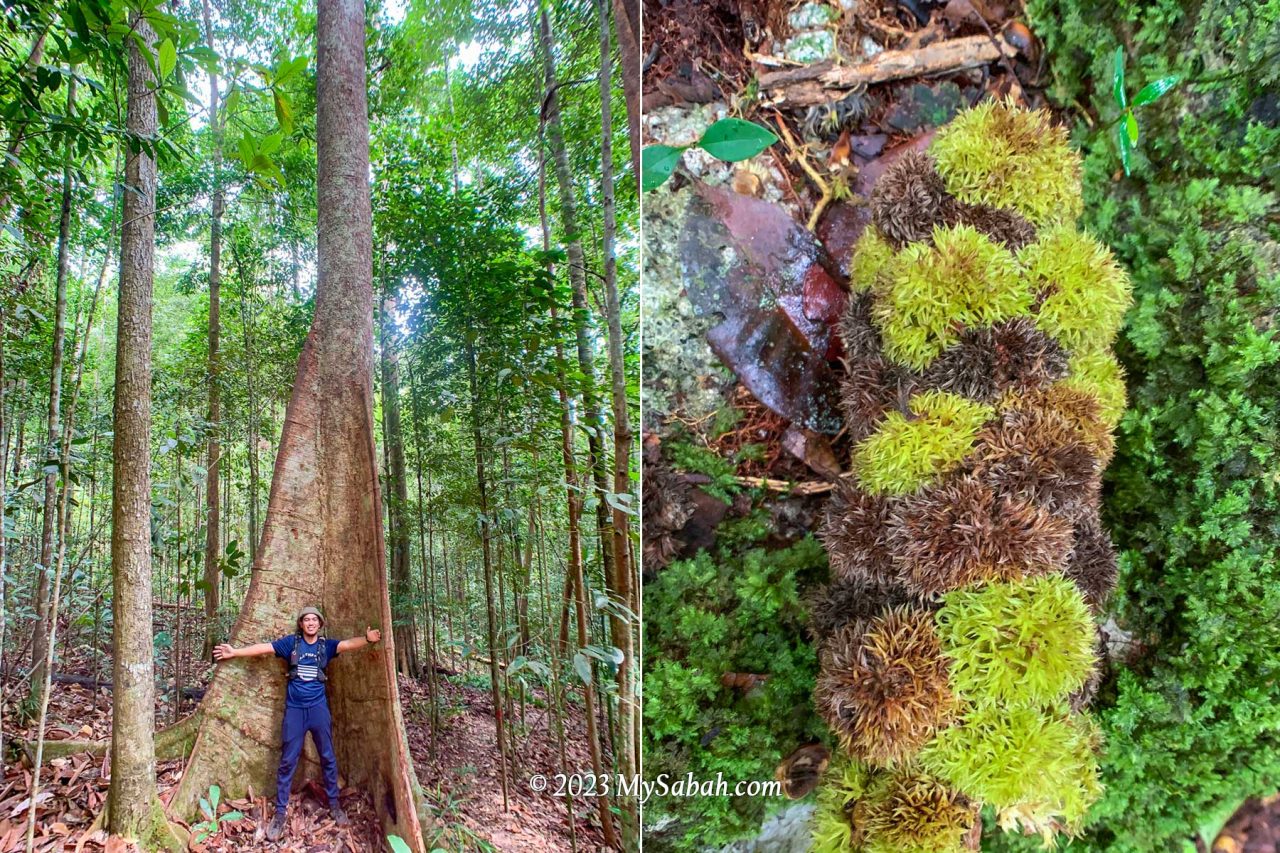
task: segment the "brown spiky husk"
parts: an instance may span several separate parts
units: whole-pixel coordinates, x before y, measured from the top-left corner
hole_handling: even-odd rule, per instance
[[[841,579],[867,578],[891,582],[894,576],[886,533],[892,499],[866,492],[859,488],[848,478],[842,478],[837,481],[833,496],[829,502],[819,535],[826,547],[833,577]]]
[[[934,777],[919,772],[903,771],[890,773],[885,777],[874,781],[866,799],[870,802],[864,816],[866,838],[875,840],[878,849],[908,850],[927,849],[945,849],[940,844],[948,840],[958,849],[962,838],[971,828],[979,815],[978,805]]]
[[[864,633],[855,623],[847,625],[822,648],[821,670],[815,688],[815,705],[839,737],[842,747],[854,756],[869,763],[883,765],[913,756],[953,714],[957,703],[948,684],[948,663],[941,651],[931,611],[903,607],[887,611],[868,625]]]
[[[1085,507],[1076,522],[1075,528],[1074,545],[1068,559],[1065,574],[1073,580],[1080,589],[1090,607],[1097,613],[1102,610],[1117,581],[1117,555],[1109,534],[1102,524],[1096,506]]]
[[[1064,568],[1072,543],[1072,524],[1026,502],[998,495],[985,483],[973,477],[960,477],[929,488],[914,497],[897,501],[890,516],[888,539],[899,576],[910,591],[925,597],[996,579],[1014,579]]]
[[[856,443],[870,435],[889,410],[904,409],[918,382],[918,377],[907,368],[893,363],[883,356],[879,335],[871,320],[872,293],[865,292],[851,297],[839,323],[839,332],[845,351],[846,372],[841,381],[841,404],[851,442]]]
[[[942,178],[936,170],[933,159],[922,151],[906,151],[885,172],[877,182],[871,197],[872,220],[886,240],[897,250],[912,242],[931,241],[934,226],[947,223],[949,210],[954,200],[948,195]]]
[[[1037,235],[1034,225],[1014,210],[982,204],[967,204],[956,200],[949,207],[948,218],[951,224],[963,224],[968,225],[1014,252],[1031,243],[1035,242]]]
[[[865,631],[871,620],[886,610],[909,604],[921,604],[902,584],[889,579],[865,577],[858,575],[838,579],[818,589],[811,597],[808,604],[810,631],[816,643],[820,645],[831,639],[848,625],[855,625],[859,631]]]
[[[1017,317],[991,326],[965,329],[956,342],[927,366],[922,377],[922,387],[949,391],[989,404],[1008,392],[1024,393],[1067,376],[1068,354],[1058,343],[1035,327],[1031,318]]]
[[[1008,408],[1025,411],[1040,409],[1056,412],[1068,420],[1079,432],[1080,437],[1095,449],[1101,468],[1106,467],[1114,453],[1114,438],[1110,429],[1102,418],[1100,405],[1096,397],[1086,391],[1058,383],[1018,392],[1016,396],[1012,396],[1004,403]]]
[[[969,471],[986,483],[997,493],[1021,500],[1057,515],[1073,519],[1087,506],[1097,504],[1100,485],[1101,467],[1093,447],[1083,441],[1074,425],[1060,413],[1041,409],[1010,409],[1002,412],[997,421],[985,427],[979,434],[974,450],[966,460]]]

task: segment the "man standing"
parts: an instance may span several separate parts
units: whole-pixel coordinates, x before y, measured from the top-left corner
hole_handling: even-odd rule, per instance
[[[380,630],[368,628],[364,636],[339,641],[319,636],[325,620],[316,607],[306,607],[297,615],[297,633],[282,637],[270,643],[260,643],[237,649],[228,644],[220,644],[214,648],[214,660],[274,654],[288,661],[288,681],[285,712],[282,730],[282,751],[277,780],[276,809],[265,835],[268,840],[276,842],[283,834],[291,783],[306,735],[309,731],[320,756],[331,815],[337,824],[346,826],[350,822],[339,802],[337,762],[332,740],[332,724],[325,688],[325,670],[329,662],[340,653],[355,650],[380,641]]]

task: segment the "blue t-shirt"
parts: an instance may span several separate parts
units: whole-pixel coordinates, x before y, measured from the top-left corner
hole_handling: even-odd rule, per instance
[[[309,644],[304,640],[299,651],[298,666],[298,678],[288,681],[286,707],[307,708],[326,702],[325,683],[318,680],[318,668],[320,648],[319,641]],[[288,635],[273,641],[272,645],[276,656],[289,661],[298,635]],[[339,654],[338,647],[340,641],[333,639],[324,639],[327,646],[327,656],[326,665]]]

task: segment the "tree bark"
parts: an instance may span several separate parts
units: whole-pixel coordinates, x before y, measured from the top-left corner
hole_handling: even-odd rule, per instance
[[[623,86],[628,115],[629,143],[634,178],[638,183],[640,172],[640,153],[641,89],[642,65],[640,55],[641,29],[640,0],[612,0],[614,13],[614,25],[617,35],[623,74]]]
[[[615,192],[613,179],[611,102],[612,84],[609,17],[607,0],[598,0],[601,64],[599,82],[602,105],[601,146],[604,279],[613,422],[614,454],[613,492],[617,501],[632,491],[629,474],[629,460],[632,437],[626,391],[626,380],[622,341],[621,312],[617,281]],[[617,756],[622,774],[629,779],[639,768],[639,758],[633,736],[633,716],[636,710],[634,677],[634,644],[631,623],[616,611],[609,612],[612,643],[624,653],[616,675],[618,694]],[[618,601],[634,612],[629,555],[629,520],[620,503],[612,504],[613,574],[609,582]],[[639,842],[638,800],[631,800],[622,808],[624,848]]]
[[[373,305],[364,4],[359,0],[319,0],[317,31],[318,276],[315,315],[302,352],[278,450],[261,543],[246,598],[230,638],[234,646],[259,642],[292,631],[294,614],[308,603],[322,607],[329,637],[356,635],[368,625],[390,626],[391,620],[373,430]],[[386,834],[400,836],[415,853],[424,853],[420,789],[413,772],[395,680],[394,632],[386,631],[383,644],[334,659],[328,674],[335,746],[340,768],[351,786],[370,793]],[[232,661],[217,668],[201,706],[203,719],[190,761],[169,808],[175,815],[191,816],[210,784],[221,784],[224,798],[274,792],[285,684],[279,662],[260,658]],[[318,777],[319,768],[308,763],[294,778]]]
[[[210,240],[209,302],[209,333],[207,362],[208,402],[208,434],[206,452],[206,535],[204,561],[205,638],[201,654],[202,659],[208,659],[218,639],[216,628],[219,603],[220,509],[220,446],[219,439],[220,419],[220,273],[221,229],[224,201],[220,172],[222,159],[218,80],[217,75],[210,73],[209,79],[210,130],[213,140],[213,186]],[[202,0],[202,10],[207,45],[211,51],[216,50],[209,0]]]
[[[47,414],[47,444],[40,462],[47,470],[44,477],[44,499],[40,555],[34,600],[36,613],[33,635],[32,652],[31,689],[28,706],[32,712],[37,712],[42,703],[45,678],[45,663],[49,647],[50,615],[49,602],[50,584],[58,511],[57,468],[49,463],[55,458],[60,439],[61,393],[65,340],[66,291],[69,260],[69,236],[72,187],[71,154],[69,146],[64,156],[64,163],[57,260],[54,330],[51,359],[49,400]],[[75,83],[74,77],[68,87],[68,113],[74,115]]]
[[[121,251],[113,423],[114,435],[111,557],[113,570],[113,682],[117,688],[112,705],[111,781],[108,793],[106,826],[111,834],[139,841],[144,848],[174,845],[157,796],[154,739],[155,722],[152,611],[150,436],[151,400],[152,289],[157,172],[154,160],[142,150],[129,153],[126,164]],[[154,138],[158,131],[154,78],[142,50],[153,52],[156,35],[145,19],[131,14],[133,27],[141,42],[129,39],[127,129],[137,137]]]
[[[601,439],[602,427],[597,397],[593,348],[591,344],[590,315],[587,298],[585,257],[579,237],[576,198],[563,135],[549,16],[544,6],[540,14],[541,36],[546,96],[544,108],[546,135],[553,158],[560,196],[561,224],[568,244],[566,250],[571,285],[577,356],[582,379],[583,413],[588,429],[588,469],[591,473],[598,499],[596,514],[604,574],[607,579],[613,575],[613,546],[610,516],[604,497],[608,487]]]

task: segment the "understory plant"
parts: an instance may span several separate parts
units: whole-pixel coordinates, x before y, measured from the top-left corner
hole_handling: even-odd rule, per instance
[[[1114,448],[1110,431],[1124,406],[1124,379],[1110,349],[1130,301],[1129,281],[1109,250],[1075,225],[1082,208],[1079,158],[1047,114],[992,100],[964,113],[939,131],[927,152],[906,153],[885,172],[872,195],[872,222],[853,251],[853,294],[840,327],[847,365],[842,394],[848,432],[855,438],[851,469],[835,490],[822,529],[834,579],[812,620],[821,662],[813,700],[837,738],[838,751],[813,824],[816,850],[957,852],[978,841],[980,808],[990,806],[1002,827],[1052,839],[1079,833],[1099,792],[1097,726],[1083,710],[1097,687],[1098,651],[1095,618],[1115,581],[1116,556],[1098,514],[1102,471]]]

